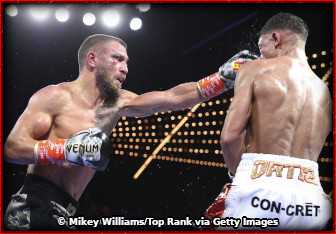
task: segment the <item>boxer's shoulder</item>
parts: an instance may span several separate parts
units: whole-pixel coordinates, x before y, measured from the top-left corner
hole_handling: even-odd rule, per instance
[[[121,107],[121,109],[126,106],[128,102],[133,99],[139,96],[139,95],[127,90],[123,89],[120,91],[120,95],[118,101],[118,105],[120,109]]]
[[[72,96],[71,90],[67,87],[61,84],[57,85],[50,85],[43,88],[39,90],[30,98],[29,103],[30,106],[35,106],[41,108],[39,109],[44,109],[44,107],[48,109],[52,109],[56,107],[56,106],[60,106],[64,104],[65,103],[70,101]]]

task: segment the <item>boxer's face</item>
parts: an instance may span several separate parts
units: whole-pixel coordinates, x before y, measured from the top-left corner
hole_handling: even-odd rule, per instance
[[[259,40],[258,44],[261,56],[261,59],[265,59],[274,58],[277,56],[276,49],[274,45],[274,41],[271,33],[266,33],[268,34],[263,34],[259,39]]]
[[[121,88],[123,82],[125,81],[128,70],[127,64],[128,60],[127,51],[122,45],[115,41],[111,41],[110,43],[102,47],[100,53],[100,57],[99,62],[97,68],[96,77],[103,87],[107,95],[112,98],[117,97]]]

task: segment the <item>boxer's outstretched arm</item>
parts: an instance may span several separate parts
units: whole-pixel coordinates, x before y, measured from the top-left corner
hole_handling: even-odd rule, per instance
[[[221,145],[225,162],[227,166],[231,173],[235,174],[238,165],[245,148],[245,131],[247,123],[251,113],[252,103],[253,82],[254,78],[253,65],[254,61],[246,64],[239,70],[237,75],[234,90],[234,97],[225,120],[221,135]]]
[[[49,132],[52,125],[53,117],[53,113],[52,113],[55,108],[53,104],[55,101],[55,89],[58,89],[54,86],[49,86],[39,91],[33,95],[29,101],[28,105],[25,110],[16,123],[14,127],[8,137],[5,144],[4,151],[4,159],[8,162],[19,164],[34,164],[34,147],[38,139],[42,137]]]
[[[142,95],[137,96],[133,96],[124,102],[120,106],[120,112],[122,116],[137,117],[143,117],[151,115],[157,112],[162,112],[180,110],[188,108],[206,100],[199,92],[197,86],[197,82],[192,82],[179,85],[173,88],[166,91],[157,91],[146,93]]]

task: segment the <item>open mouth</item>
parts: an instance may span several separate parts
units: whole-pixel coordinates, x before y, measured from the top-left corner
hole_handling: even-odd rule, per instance
[[[123,77],[118,77],[117,80],[121,85],[124,81],[126,79]]]

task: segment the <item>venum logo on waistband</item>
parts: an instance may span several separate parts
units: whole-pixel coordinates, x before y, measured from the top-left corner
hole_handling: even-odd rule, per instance
[[[283,177],[282,173],[284,168],[288,169],[286,178],[289,179],[293,179],[295,169],[299,169],[300,171],[298,178],[298,180],[316,185],[315,176],[313,168],[308,167],[304,167],[298,164],[283,164],[278,162],[272,161],[262,160],[258,160],[254,163],[252,171],[251,176],[252,179],[256,179],[262,177],[264,174],[266,177],[270,177],[274,175],[274,172],[277,177]]]

